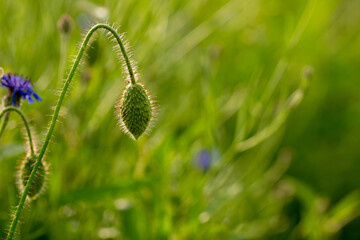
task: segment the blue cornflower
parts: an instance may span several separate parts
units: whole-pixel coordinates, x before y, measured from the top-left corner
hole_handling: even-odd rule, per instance
[[[1,86],[5,87],[9,89],[8,96],[12,98],[11,103],[15,106],[19,106],[21,97],[23,99],[27,99],[30,104],[34,103],[32,96],[38,101],[42,101],[41,97],[36,93],[34,91],[29,79],[24,79],[23,77],[9,73],[7,75],[3,75],[1,78]]]
[[[196,166],[197,165],[202,171],[207,172],[210,168],[212,160],[211,158],[211,154],[208,150],[204,149],[199,153],[198,154],[196,158],[197,162]]]
[[[219,167],[219,164],[221,164],[221,162],[219,162],[220,158],[220,153],[219,151],[216,147],[211,149],[204,148],[197,153],[193,156],[193,162],[195,167],[199,170],[205,173],[209,171],[211,169],[215,167]]]

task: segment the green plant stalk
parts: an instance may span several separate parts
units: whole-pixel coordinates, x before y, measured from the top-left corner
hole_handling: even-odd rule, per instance
[[[13,107],[7,107],[0,112],[0,121],[5,114],[5,116],[4,123],[2,127],[2,130],[0,134],[0,139],[3,132],[3,129],[5,129],[9,116],[9,112],[12,111],[13,111],[19,114],[23,121],[27,132],[30,147],[31,155],[34,155],[34,147],[30,129],[28,121],[22,111],[17,108]],[[6,125],[5,123],[6,120]]]
[[[271,136],[282,127],[291,111],[298,106],[298,104],[302,101],[304,96],[308,89],[309,83],[309,77],[304,76],[300,82],[299,86],[288,98],[285,104],[283,111],[277,115],[275,119],[266,127],[258,132],[253,136],[249,138],[239,142],[232,145],[224,155],[226,159],[228,158],[236,153],[244,152],[256,146],[267,139]]]
[[[21,212],[26,200],[29,191],[32,183],[35,177],[37,170],[40,165],[54,130],[55,125],[59,114],[60,109],[64,99],[69,86],[77,68],[84,53],[86,47],[91,37],[95,31],[102,28],[108,30],[115,38],[119,46],[123,56],[130,76],[131,84],[136,84],[134,73],[132,67],[121,38],[114,28],[106,24],[96,24],[90,29],[84,39],[80,49],[73,65],[66,81],[65,82],[57,103],[52,118],[48,131],[46,135],[44,143],[40,151],[23,193],[20,199],[19,203],[17,207],[6,239],[8,240],[12,240],[14,236],[17,224],[19,220]]]
[[[300,87],[293,93],[297,95],[290,96],[283,111],[266,127],[258,132],[253,136],[249,138],[233,144],[224,155],[226,159],[227,158],[233,155],[237,152],[242,152],[252,148],[256,146],[265,140],[277,131],[283,124],[286,121],[291,109],[297,106],[298,102],[302,100],[303,95],[306,90],[308,86],[308,79],[303,79]],[[296,28],[286,48],[285,55],[279,61],[269,81],[261,98],[262,102],[269,103],[269,101],[280,81],[284,73],[288,66],[288,61],[286,60],[292,49],[295,48],[300,39],[300,38],[303,33],[305,28],[308,24],[311,17],[314,11],[314,7],[316,6],[317,0],[308,0],[306,7],[301,18],[298,23]],[[293,97],[301,97],[294,102],[293,101]]]

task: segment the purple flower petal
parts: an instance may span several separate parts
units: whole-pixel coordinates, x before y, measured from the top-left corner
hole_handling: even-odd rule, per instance
[[[34,98],[38,101],[42,101],[42,99],[37,93],[33,92],[33,94]]]
[[[27,97],[26,97],[29,103],[29,104],[33,104],[34,102],[34,101],[31,96],[32,95],[27,95]]]
[[[12,104],[15,106],[17,106],[16,101],[16,97],[15,99],[16,93],[19,91],[16,89],[15,88],[12,96]]]
[[[30,104],[34,103],[34,98],[33,100],[32,96],[38,101],[42,101],[41,97],[33,91],[33,88],[31,84],[29,79],[25,79],[21,76],[15,75],[9,73],[6,75],[2,76],[1,85],[3,87],[7,87],[12,94],[12,104],[17,107],[16,99],[22,98],[23,99],[27,99]]]

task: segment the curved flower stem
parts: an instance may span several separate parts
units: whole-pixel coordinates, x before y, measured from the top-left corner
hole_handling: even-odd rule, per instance
[[[48,131],[46,135],[44,143],[40,151],[36,161],[34,165],[25,188],[15,212],[7,237],[7,240],[13,239],[18,221],[23,207],[32,183],[35,176],[38,168],[44,155],[54,130],[55,125],[59,114],[60,109],[69,86],[85,50],[86,47],[91,37],[95,31],[102,28],[108,30],[115,38],[119,46],[124,58],[130,77],[131,83],[136,85],[136,82],[129,58],[127,54],[123,43],[120,36],[115,29],[110,26],[106,24],[96,24],[90,29],[84,39],[75,61],[73,65],[66,81],[65,82],[57,103],[52,118]]]
[[[27,132],[30,147],[31,155],[34,155],[34,147],[31,133],[28,121],[22,111],[17,108],[13,107],[7,107],[0,112],[0,120],[5,115],[4,123],[0,133],[0,138],[3,131],[3,129],[5,129],[9,116],[9,112],[12,111],[13,111],[19,114],[23,121]]]

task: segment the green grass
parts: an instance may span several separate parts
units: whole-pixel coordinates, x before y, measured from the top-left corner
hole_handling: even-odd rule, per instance
[[[24,103],[22,108],[29,120],[40,148],[63,80],[68,72],[83,36],[92,23],[107,21],[125,33],[138,65],[140,80],[156,99],[159,110],[156,123],[150,134],[135,142],[123,133],[118,125],[114,107],[125,84],[125,73],[105,33],[95,34],[69,93],[66,98],[46,158],[51,165],[47,189],[41,197],[24,209],[18,232],[18,239],[312,239],[359,239],[360,189],[359,139],[360,101],[358,92],[360,41],[360,5],[357,0],[300,1],[260,0],[204,1],[69,1],[20,1],[2,0],[0,4],[0,67],[30,77],[43,102],[32,105]],[[22,121],[13,113],[0,143],[0,239],[5,238],[12,212],[19,199],[14,177],[17,165],[24,156]],[[65,12],[74,18],[74,27],[68,42],[58,33],[57,22]],[[206,173],[197,168],[193,161],[204,148],[210,152],[214,163]],[[302,72],[308,64],[315,69],[306,90]],[[0,97],[6,93],[6,89],[0,89]]]

